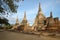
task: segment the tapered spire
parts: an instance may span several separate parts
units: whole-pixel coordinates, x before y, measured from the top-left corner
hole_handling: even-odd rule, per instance
[[[17,15],[16,20],[16,24],[19,24],[18,17]]]
[[[42,11],[40,3],[39,2],[38,11],[38,15],[42,14]]]
[[[29,25],[29,24],[26,17],[26,10],[24,13],[24,17],[21,23],[21,25]]]
[[[50,13],[50,17],[52,18],[53,17],[52,14],[52,10]]]
[[[39,13],[41,11],[41,7],[39,2],[38,11]]]
[[[26,20],[26,11],[24,12],[24,16],[23,20]]]

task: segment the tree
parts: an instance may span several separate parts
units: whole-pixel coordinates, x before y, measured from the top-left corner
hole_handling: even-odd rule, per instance
[[[8,19],[4,18],[5,17],[0,17],[0,24],[2,24],[11,25],[8,23]]]
[[[16,4],[20,1],[24,1],[22,0],[0,0],[0,14],[4,14],[2,13],[7,14],[9,13],[5,13],[5,11],[8,12],[17,12],[18,5]]]

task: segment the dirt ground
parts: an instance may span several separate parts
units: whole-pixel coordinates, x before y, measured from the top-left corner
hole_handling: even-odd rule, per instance
[[[20,33],[14,32],[2,31],[0,31],[0,40],[60,40],[59,38],[55,38],[43,36],[33,35]]]

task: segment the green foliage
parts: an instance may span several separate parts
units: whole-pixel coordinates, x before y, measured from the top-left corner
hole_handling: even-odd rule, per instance
[[[14,4],[14,0],[4,0],[4,1],[8,6],[12,12],[16,12],[16,7],[18,6]]]
[[[6,25],[6,29],[11,29],[13,27],[10,25]]]
[[[3,17],[0,17],[0,24],[4,24],[9,25],[8,21],[9,20]]]
[[[18,8],[18,6],[17,3],[22,0],[0,0],[0,14],[5,13],[6,14],[5,11],[8,11],[8,12],[17,12],[17,8]],[[23,0],[22,1],[23,1]]]

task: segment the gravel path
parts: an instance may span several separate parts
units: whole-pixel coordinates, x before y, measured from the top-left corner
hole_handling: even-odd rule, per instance
[[[60,39],[54,38],[49,37],[41,36],[40,37],[36,35],[31,35],[20,33],[13,32],[3,31],[4,32],[0,32],[0,40],[60,40]]]

